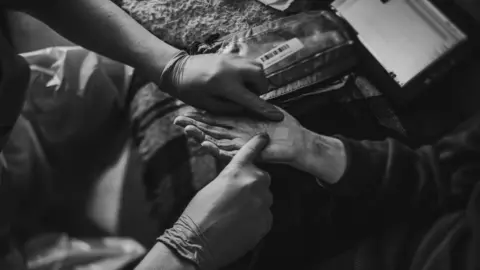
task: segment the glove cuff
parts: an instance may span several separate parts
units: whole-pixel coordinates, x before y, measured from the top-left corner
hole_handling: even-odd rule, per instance
[[[172,58],[166,65],[161,73],[158,86],[164,91],[168,93],[174,92],[180,78],[182,71],[187,59],[190,55],[184,51],[180,51],[175,54]]]
[[[168,247],[179,256],[184,259],[187,260],[195,265],[197,269],[201,269],[210,270],[217,269],[213,263],[213,259],[207,245],[205,238],[196,225],[188,216],[182,215],[174,225],[173,227],[165,231],[164,234],[157,238],[157,241],[162,243]]]

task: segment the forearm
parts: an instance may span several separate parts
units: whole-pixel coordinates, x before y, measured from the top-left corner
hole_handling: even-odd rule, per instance
[[[118,7],[109,0],[52,0],[48,1],[38,1],[42,4],[24,4],[21,8],[44,22],[71,41],[88,49],[136,68],[153,80],[160,77],[161,72],[166,64],[178,50],[162,41],[149,32]]]
[[[402,208],[423,209],[430,211],[441,211],[448,208],[464,207],[475,185],[480,180],[480,114],[464,123],[453,132],[434,145],[413,149],[393,139],[387,139],[383,141],[357,141],[343,138],[339,139],[322,136],[309,132],[305,137],[305,147],[302,157],[296,161],[295,166],[331,184],[330,189],[336,194],[352,198],[359,197],[366,197],[379,204],[390,205],[394,204]]]
[[[368,193],[371,198],[391,198],[396,197],[417,200],[422,192],[433,189],[438,177],[438,165],[435,161],[431,147],[415,151],[390,138],[384,141],[360,141],[323,136],[307,131],[305,138],[304,154],[295,161],[295,167],[311,174],[327,183],[334,192],[341,196],[356,197]]]
[[[195,270],[195,267],[191,264],[179,258],[167,247],[161,243],[157,243],[152,249],[146,256],[142,262],[136,267],[136,270]]]
[[[305,129],[304,132],[304,142],[303,149],[299,151],[300,155],[297,155],[297,159],[293,161],[292,166],[300,170],[308,173],[319,179],[324,181],[329,184],[334,184],[338,182],[344,173],[346,169],[347,158],[344,146],[342,142],[336,138],[320,135]]]

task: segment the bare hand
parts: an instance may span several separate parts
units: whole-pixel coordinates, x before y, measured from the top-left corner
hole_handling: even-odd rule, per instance
[[[184,127],[187,135],[195,139],[206,150],[214,156],[226,160],[231,159],[240,148],[249,140],[254,136],[261,133],[267,133],[270,137],[270,144],[261,155],[261,161],[265,162],[291,164],[304,149],[304,136],[306,129],[301,126],[298,121],[286,112],[279,108],[283,113],[285,117],[282,122],[273,122],[261,121],[249,118],[241,117],[224,117],[214,115],[194,109],[194,110],[176,118],[174,124]]]
[[[269,232],[272,224],[272,216],[270,210],[273,199],[269,190],[270,178],[267,173],[257,168],[253,163],[268,143],[268,136],[264,135],[255,137],[245,144],[218,177],[200,191],[192,200],[174,227],[166,232],[167,239],[188,239],[179,245],[186,248],[190,260],[200,269],[217,269],[233,262],[241,257],[256,246],[261,239]],[[169,231],[175,231],[169,235]]]

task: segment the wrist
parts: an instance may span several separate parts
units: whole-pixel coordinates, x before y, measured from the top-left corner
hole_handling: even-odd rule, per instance
[[[157,242],[141,263],[135,270],[149,269],[147,270],[154,269],[177,270],[195,270],[195,266],[193,264],[174,253],[171,249],[161,242]]]
[[[329,184],[334,184],[338,182],[345,172],[347,161],[346,153],[344,144],[339,139],[317,134],[309,130],[305,129],[303,138],[302,149],[298,152],[292,166],[300,170],[308,173],[324,181]]]
[[[166,44],[160,41],[160,46],[155,50],[151,50],[145,57],[139,58],[133,67],[137,69],[141,74],[151,81],[158,84],[160,80],[161,75],[169,63],[175,56],[181,52],[181,50]]]
[[[189,55],[186,51],[177,51],[163,67],[160,72],[156,82],[159,87],[164,91],[170,94],[174,94],[181,78],[178,77],[182,74],[181,70],[183,70]]]

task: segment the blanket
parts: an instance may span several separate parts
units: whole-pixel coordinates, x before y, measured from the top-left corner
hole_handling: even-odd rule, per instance
[[[164,41],[175,47],[185,49],[194,42],[202,41],[212,35],[218,35],[222,36],[232,33],[249,29],[256,26],[282,17],[289,13],[294,13],[324,6],[331,0],[319,0],[315,1],[307,0],[296,0],[285,12],[281,12],[275,9],[263,4],[257,0],[112,0],[148,30]]]
[[[259,24],[279,18],[284,14],[264,5],[255,0],[145,0],[116,0],[115,2],[143,26],[164,41],[178,48],[185,48],[193,42],[203,40],[210,35],[215,34],[225,35],[233,32],[245,30]]]

